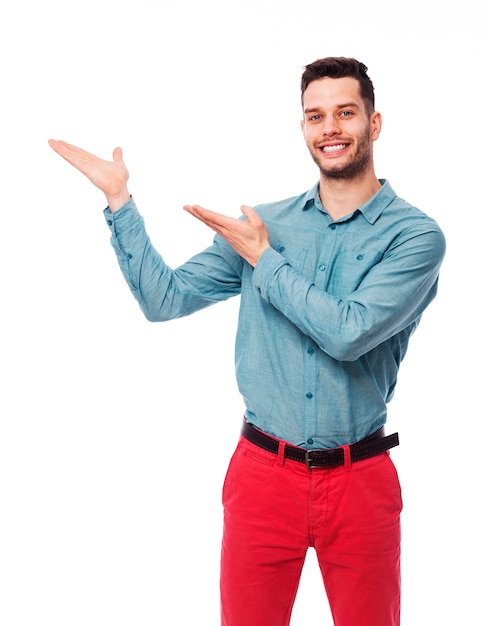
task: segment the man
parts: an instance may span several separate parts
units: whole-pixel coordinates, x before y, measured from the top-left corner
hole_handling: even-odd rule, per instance
[[[399,442],[396,434],[385,437],[386,405],[393,395],[399,366],[422,313],[436,294],[439,270],[446,249],[443,235],[436,222],[398,197],[388,182],[375,177],[372,148],[381,131],[382,119],[374,107],[374,90],[365,65],[353,59],[329,57],[307,65],[302,76],[303,136],[320,173],[318,185],[300,196],[254,208],[242,206],[243,219],[233,219],[193,205],[183,208],[217,232],[213,245],[173,271],[152,246],[127,186],[128,174],[118,147],[109,163],[67,143],[50,140],[51,147],[104,191],[108,204],[105,214],[122,272],[148,320],[161,321],[188,314],[235,295],[242,294],[236,345],[236,375],[245,406],[242,434],[228,470],[223,489],[224,519],[221,565],[222,625],[227,626],[283,626],[288,624],[308,546],[316,550],[336,626],[397,626],[400,618],[400,485],[388,451]]]

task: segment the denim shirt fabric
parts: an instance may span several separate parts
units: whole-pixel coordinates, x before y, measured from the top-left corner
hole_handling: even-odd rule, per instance
[[[242,259],[225,240],[216,234],[212,245],[176,269],[171,269],[153,247],[133,199],[112,215],[107,208],[104,216],[112,232],[112,243],[125,279],[149,321],[164,321],[183,316],[233,296],[241,295],[235,351],[236,376],[248,420],[267,433],[308,449],[333,447],[361,440],[386,422],[386,406],[394,392],[399,366],[406,352],[410,336],[418,325],[422,313],[436,295],[439,270],[445,251],[445,238],[436,221],[398,197],[387,180],[381,180],[381,188],[369,201],[344,218],[333,221],[320,202],[318,184],[300,196],[254,207],[269,229],[271,247],[264,252],[255,268]]]

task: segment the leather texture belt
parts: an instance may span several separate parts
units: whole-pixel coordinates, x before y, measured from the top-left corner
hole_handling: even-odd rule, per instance
[[[330,449],[319,449],[309,450],[289,444],[285,444],[284,457],[288,459],[303,463],[310,469],[316,468],[341,466],[345,464],[344,446]],[[399,444],[398,432],[385,437],[385,430],[382,426],[377,432],[358,442],[349,445],[351,462],[363,460],[382,453]],[[272,453],[277,455],[279,450],[279,440],[268,435],[248,422],[244,420],[241,432],[244,437],[252,443]]]

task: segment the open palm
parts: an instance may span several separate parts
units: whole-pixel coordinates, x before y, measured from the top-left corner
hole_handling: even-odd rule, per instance
[[[104,160],[80,148],[66,142],[50,139],[49,144],[51,148],[84,175],[98,188],[104,193],[112,210],[119,208],[129,199],[127,184],[129,174],[123,159],[122,149],[118,147],[113,150],[113,161]]]

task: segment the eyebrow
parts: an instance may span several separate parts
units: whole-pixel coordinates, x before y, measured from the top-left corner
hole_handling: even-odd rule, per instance
[[[351,107],[355,108],[359,108],[358,104],[355,102],[348,102],[350,103],[345,103],[337,105],[335,108],[338,109],[350,108]],[[310,107],[303,110],[305,114],[317,112],[322,110],[321,107],[316,106],[318,107]]]

